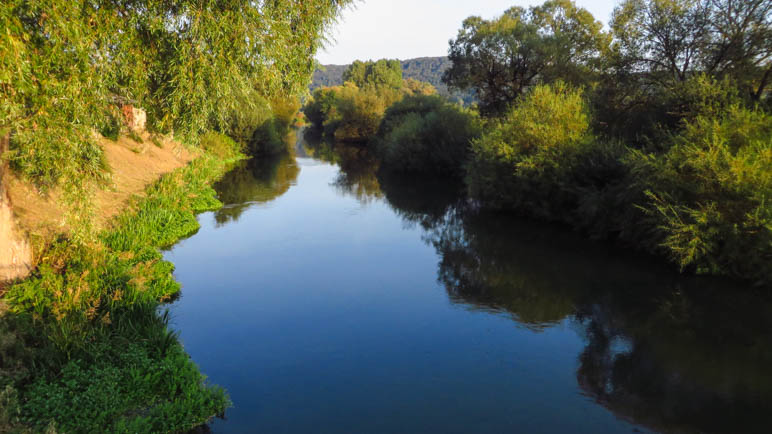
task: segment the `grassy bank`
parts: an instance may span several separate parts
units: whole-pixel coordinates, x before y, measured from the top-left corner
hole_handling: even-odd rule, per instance
[[[200,156],[187,166],[165,176],[148,188],[144,197],[136,199],[108,230],[103,231],[90,241],[77,243],[67,239],[59,239],[46,250],[35,274],[25,281],[10,287],[5,295],[5,312],[0,321],[0,431],[24,432],[50,429],[65,432],[179,432],[203,424],[226,409],[230,402],[223,390],[209,385],[168,326],[168,314],[162,306],[179,294],[180,286],[172,277],[173,265],[163,260],[159,249],[197,231],[196,213],[221,207],[209,183],[222,175],[230,163],[243,157],[230,139],[218,135],[210,137]]]

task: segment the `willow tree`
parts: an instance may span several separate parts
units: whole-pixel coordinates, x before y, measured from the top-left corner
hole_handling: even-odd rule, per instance
[[[314,68],[315,53],[323,42],[325,31],[351,0],[182,0],[173,2],[154,0],[55,0],[44,2],[29,0],[7,0],[0,8],[0,131],[11,136],[11,150],[6,156],[21,173],[42,186],[55,185],[64,179],[71,181],[98,178],[104,173],[100,149],[94,139],[94,131],[103,130],[114,123],[121,105],[132,104],[147,109],[150,128],[162,132],[171,132],[192,140],[202,131],[222,124],[235,103],[255,94],[268,98],[296,96],[307,87]]]

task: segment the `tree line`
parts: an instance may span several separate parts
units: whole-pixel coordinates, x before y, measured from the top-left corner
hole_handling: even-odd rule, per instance
[[[483,206],[570,224],[594,237],[608,239],[668,258],[683,270],[696,273],[732,275],[767,287],[772,281],[772,121],[769,82],[772,71],[772,0],[624,0],[616,6],[607,30],[590,13],[569,0],[550,0],[539,6],[511,8],[492,20],[470,16],[448,46],[452,64],[442,77],[451,89],[475,91],[480,101],[475,110],[464,109],[434,96],[410,95],[382,101],[384,108],[368,118],[372,126],[356,139],[380,156],[385,166],[394,170],[425,171],[464,178],[470,196]],[[317,90],[305,113],[326,101],[322,112],[339,116],[334,89]],[[315,125],[330,128],[330,117],[308,117]]]

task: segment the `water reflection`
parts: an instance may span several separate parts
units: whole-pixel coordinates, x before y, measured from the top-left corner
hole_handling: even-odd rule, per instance
[[[309,131],[305,133],[304,141],[302,143],[304,154],[316,159],[338,165],[342,169],[334,182],[334,186],[341,194],[355,196],[361,203],[366,204],[381,198],[383,194],[376,174],[379,168],[378,161],[369,154],[365,149],[360,147],[340,144],[332,144],[322,140]]]
[[[239,163],[219,181],[214,186],[218,193],[218,197],[226,205],[215,213],[216,225],[221,226],[233,221],[237,221],[244,211],[254,204],[270,202],[287,192],[297,179],[300,169],[293,153],[288,153],[277,156],[246,160]]]
[[[481,212],[462,197],[463,187],[443,180],[385,173],[357,149],[331,147],[324,151],[334,154],[342,172],[336,183],[341,191],[366,202],[382,196],[407,225],[421,225],[424,241],[434,247],[439,255],[438,280],[444,285],[452,302],[465,307],[510,315],[517,325],[538,332],[567,320],[586,341],[576,374],[578,384],[586,394],[624,419],[663,432],[768,432],[772,403],[772,303],[768,295],[756,294],[738,284],[719,279],[683,277],[657,261],[591,242],[563,228],[526,221],[511,216]]]

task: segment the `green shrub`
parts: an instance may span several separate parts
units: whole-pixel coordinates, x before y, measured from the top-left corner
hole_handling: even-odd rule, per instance
[[[159,132],[173,131],[180,137],[191,140],[204,131],[222,127],[234,106],[243,106],[253,91],[270,98],[280,95],[300,95],[307,86],[315,65],[309,61],[322,43],[323,35],[349,1],[308,1],[289,7],[282,2],[261,3],[241,2],[222,7],[193,1],[162,3],[144,2],[127,8],[120,2],[7,0],[0,5],[0,106],[0,130],[10,129],[14,144],[11,158],[16,168],[31,180],[47,187],[63,180],[81,183],[99,176],[98,149],[93,142],[93,131],[102,131],[114,138],[116,117],[110,114],[118,104],[129,102],[147,110],[149,128]]]
[[[553,85],[536,86],[514,107],[502,119],[490,122],[483,136],[472,143],[472,157],[468,170],[467,180],[471,195],[482,200],[487,206],[516,209],[550,219],[566,204],[574,201],[566,187],[577,155],[584,146],[593,141],[589,128],[589,121],[581,91],[572,89],[561,83]]]
[[[276,99],[271,104],[271,118],[266,120],[256,128],[249,143],[249,154],[257,156],[275,156],[287,152],[288,148],[291,144],[291,134],[294,122],[300,106],[295,99]]]
[[[693,269],[698,272],[731,274],[766,284],[772,282],[772,134],[772,116],[762,111],[746,109],[736,105],[724,111],[714,111],[686,123],[683,132],[676,137],[670,150],[662,155],[636,153],[634,161],[637,177],[646,180],[648,200],[640,205],[656,220],[662,246],[670,257],[683,268]]]
[[[368,87],[361,89],[352,83],[348,82],[335,91],[335,104],[331,107],[324,124],[324,130],[326,135],[342,142],[350,142],[365,143],[376,134],[386,109],[395,102],[401,99],[402,95],[399,91],[384,87],[380,88]]]
[[[469,157],[471,141],[481,135],[481,125],[478,116],[471,111],[447,102],[444,98],[437,96],[410,96],[391,106],[386,112],[376,137],[373,141],[377,154],[387,168],[406,171],[443,173],[456,176],[463,176],[464,167]]]
[[[322,131],[330,113],[334,106],[337,98],[337,93],[340,87],[323,87],[315,90],[312,96],[303,108],[303,112],[313,128]]]
[[[340,142],[367,143],[376,133],[386,111],[390,106],[406,96],[435,94],[436,90],[432,85],[414,80],[403,80],[401,67],[398,61],[381,60],[377,62],[355,62],[344,74],[345,83],[341,86],[319,88],[315,90],[312,97],[303,108],[306,117],[314,129],[328,137]]]
[[[239,151],[240,146],[231,138],[224,134],[211,131],[201,136],[199,144],[201,148],[214,155],[225,158]]]
[[[41,431],[51,424],[63,432],[180,432],[206,423],[213,414],[221,413],[229,403],[222,389],[205,387],[201,375],[178,341],[174,340],[164,354],[156,354],[142,342],[126,342],[122,348],[105,345],[93,347],[90,360],[73,360],[67,363],[56,377],[40,377],[30,385],[23,408],[27,423]]]

